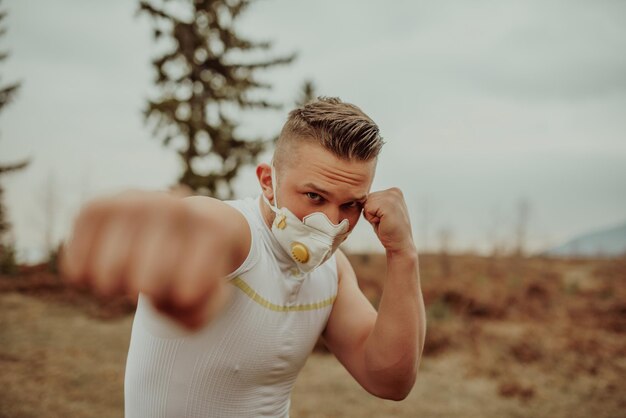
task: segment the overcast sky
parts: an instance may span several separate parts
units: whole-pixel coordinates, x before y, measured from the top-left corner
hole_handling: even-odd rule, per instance
[[[398,185],[404,192],[411,212],[415,237],[419,247],[438,248],[442,229],[450,231],[453,248],[484,250],[495,242],[511,242],[520,199],[529,201],[528,248],[535,250],[558,244],[575,235],[626,221],[626,1],[315,1],[262,0],[253,4],[237,25],[242,35],[273,41],[275,54],[298,52],[295,64],[262,74],[275,87],[267,96],[287,104],[283,110],[242,116],[242,132],[271,135],[279,131],[304,79],[313,79],[320,93],[357,104],[377,122],[387,143],[381,155],[374,190]],[[163,147],[143,122],[141,110],[152,89],[153,72],[149,61],[156,53],[147,16],[135,17],[137,0],[10,0],[2,2],[8,34],[0,41],[0,49],[12,53],[0,68],[2,85],[18,80],[24,82],[15,101],[0,114],[0,163],[30,157],[33,161],[25,171],[2,178],[19,250],[42,248],[46,222],[43,208],[46,190],[52,188],[58,199],[53,233],[59,239],[67,232],[72,218],[83,200],[129,188],[164,189],[176,179],[180,169],[175,151]],[[363,221],[347,245],[352,250],[379,249],[370,226]],[[238,196],[256,195],[259,189],[251,167],[243,172],[237,182]]]

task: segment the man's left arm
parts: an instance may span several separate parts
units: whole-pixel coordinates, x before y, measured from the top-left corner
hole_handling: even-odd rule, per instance
[[[347,258],[338,250],[337,257],[339,284],[338,295],[323,336],[327,346],[352,375],[368,392],[386,399],[401,400],[407,396],[415,381],[423,350],[426,328],[425,311],[420,283],[417,251],[413,242],[407,208],[399,188],[369,194],[364,210],[364,216],[372,224],[377,235],[386,250],[387,272],[384,288],[377,313],[358,287],[355,273]]]

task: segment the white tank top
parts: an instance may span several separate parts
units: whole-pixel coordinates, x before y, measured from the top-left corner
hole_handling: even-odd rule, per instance
[[[289,417],[290,393],[296,378],[326,324],[337,293],[336,261],[334,256],[311,273],[298,277],[293,275],[295,265],[286,252],[281,248],[262,218],[259,197],[225,202],[241,211],[249,223],[252,236],[251,249],[244,263],[227,278],[234,287],[232,301],[217,318],[195,333],[188,332],[154,309],[147,297],[140,295],[133,324],[125,375],[125,418]]]

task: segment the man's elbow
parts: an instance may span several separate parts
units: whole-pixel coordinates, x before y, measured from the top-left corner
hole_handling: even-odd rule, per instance
[[[373,395],[383,399],[397,401],[402,401],[409,395],[414,386],[416,379],[416,372],[410,372],[400,376],[396,376],[385,384],[377,386],[367,390]]]

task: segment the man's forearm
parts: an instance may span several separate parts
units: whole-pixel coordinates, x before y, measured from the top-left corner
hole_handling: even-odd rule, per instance
[[[426,326],[425,309],[420,285],[418,255],[414,247],[407,251],[387,253],[387,275],[385,285],[379,306],[377,319],[373,330],[365,344],[365,363],[371,378],[391,392],[400,393],[399,399],[407,395],[413,385],[420,360],[425,338]]]

